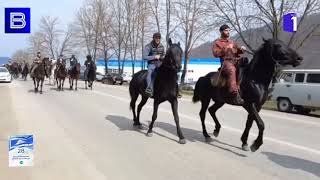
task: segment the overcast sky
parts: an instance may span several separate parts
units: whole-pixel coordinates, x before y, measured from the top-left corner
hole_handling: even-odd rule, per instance
[[[26,48],[28,44],[27,43],[28,34],[4,34],[4,8],[9,7],[31,7],[31,33],[37,31],[39,23],[41,17],[46,15],[55,16],[59,17],[61,26],[66,27],[68,23],[73,21],[75,12],[78,10],[82,3],[82,0],[0,0],[0,57],[4,56],[9,58],[17,49]]]

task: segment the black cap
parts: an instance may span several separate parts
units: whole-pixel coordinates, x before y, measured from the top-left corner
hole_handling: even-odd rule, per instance
[[[161,38],[161,34],[158,32],[153,34],[153,38],[157,38],[157,37]]]
[[[219,30],[220,32],[224,31],[224,30],[229,28],[229,29],[231,28],[227,25],[225,24],[221,26]]]
[[[91,55],[87,55],[86,57],[89,61],[90,59],[91,61],[92,57]]]

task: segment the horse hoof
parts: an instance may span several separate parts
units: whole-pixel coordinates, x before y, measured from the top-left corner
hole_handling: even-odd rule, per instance
[[[186,144],[186,140],[184,139],[180,139],[179,142],[179,144]]]
[[[77,89],[76,87],[75,91],[79,90]]]
[[[216,137],[220,136],[219,135],[219,131],[218,130],[214,130],[213,135]]]
[[[143,130],[143,125],[139,123],[134,123],[133,127],[138,130]]]
[[[41,94],[42,94],[41,90],[40,93]]]
[[[206,137],[205,140],[206,143],[210,143],[214,140],[210,137]]]
[[[250,150],[251,148],[251,152],[255,152],[259,149],[262,144],[263,143],[260,144],[255,142],[251,145]]]
[[[242,146],[242,150],[245,151],[250,151],[249,146],[247,144],[243,144]]]
[[[153,133],[151,131],[149,134],[149,131],[146,135],[148,136],[146,137],[152,137],[153,135]]]

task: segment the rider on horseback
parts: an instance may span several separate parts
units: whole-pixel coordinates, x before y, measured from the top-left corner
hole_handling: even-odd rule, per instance
[[[143,59],[148,61],[148,66],[147,85],[146,92],[148,96],[152,97],[153,95],[154,75],[154,71],[156,68],[161,66],[161,62],[160,60],[164,58],[165,54],[165,50],[163,45],[162,45],[160,41],[161,39],[161,34],[159,33],[154,33],[153,35],[153,39],[150,43],[146,45],[143,51]]]
[[[68,72],[70,73],[73,68],[75,67],[78,62],[78,61],[75,56],[76,55],[72,55],[70,59],[70,68],[69,66]]]
[[[213,46],[213,55],[216,57],[220,58],[220,61],[222,65],[221,71],[227,76],[228,87],[231,94],[231,104],[238,105],[242,105],[244,102],[239,93],[239,86],[237,85],[236,78],[236,67],[240,59],[240,54],[243,54],[246,49],[244,46],[239,47],[235,42],[229,39],[230,31],[230,27],[227,25],[223,25],[219,28],[222,37],[214,41]],[[226,54],[231,51],[235,56],[235,58],[226,58]]]
[[[62,65],[66,65],[66,61],[67,60],[63,59],[63,55],[60,55],[58,59],[57,60],[56,65],[56,69],[60,69],[58,68]]]
[[[38,51],[35,59],[34,60],[32,65],[31,66],[31,71],[30,76],[33,77],[34,75],[34,71],[38,66],[40,62],[41,64],[41,53],[42,52]]]
[[[84,74],[85,80],[87,80],[90,66],[91,64],[95,64],[94,63],[92,59],[92,56],[91,55],[87,55],[86,58],[86,60],[84,64],[86,68]]]

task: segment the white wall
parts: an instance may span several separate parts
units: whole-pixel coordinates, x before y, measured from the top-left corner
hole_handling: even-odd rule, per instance
[[[187,83],[193,83],[197,81],[201,76],[204,76],[210,72],[216,72],[220,66],[221,65],[205,65],[189,64],[188,66],[188,70],[187,75],[185,81]],[[132,75],[132,67],[124,67],[124,73],[131,75]],[[105,70],[105,67],[103,66],[97,66],[97,72],[104,74]],[[113,69],[117,71],[119,67],[115,67],[109,66],[109,72],[112,72]],[[141,67],[136,67],[135,69],[135,73],[141,70]],[[181,76],[181,72],[179,75]]]

